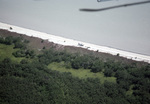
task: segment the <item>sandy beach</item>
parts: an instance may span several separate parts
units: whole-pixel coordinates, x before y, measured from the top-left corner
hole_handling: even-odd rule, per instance
[[[10,32],[14,32],[22,34],[29,36],[36,37],[46,40],[48,40],[50,42],[57,43],[55,44],[60,44],[66,46],[70,46],[79,47],[94,51],[107,53],[110,54],[114,55],[118,55],[125,58],[130,59],[137,61],[143,61],[149,63],[150,63],[150,56],[148,56],[140,54],[124,51],[108,47],[96,45],[88,43],[75,40],[71,39],[69,39],[53,35],[45,33],[32,30],[11,25],[3,23],[0,22],[0,29],[4,29],[10,31]]]

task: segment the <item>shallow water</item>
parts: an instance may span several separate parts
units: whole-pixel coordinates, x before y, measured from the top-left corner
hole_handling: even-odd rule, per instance
[[[123,50],[130,51],[143,54],[150,55],[150,3],[134,6],[115,9],[99,12],[82,12],[78,9],[85,8],[101,8],[121,4],[131,2],[142,1],[144,0],[117,0],[106,2],[97,3],[97,0],[0,0],[0,22],[2,22],[23,27],[43,32],[49,33],[51,34],[82,41],[92,43],[94,44],[107,46],[117,48]]]

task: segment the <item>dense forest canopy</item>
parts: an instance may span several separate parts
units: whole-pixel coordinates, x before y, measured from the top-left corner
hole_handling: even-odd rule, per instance
[[[78,53],[70,53],[66,51],[59,51],[54,48],[46,49],[44,48],[40,54],[37,54],[33,49],[28,49],[27,45],[28,45],[29,41],[23,38],[19,37],[14,37],[11,36],[7,37],[0,37],[0,104],[150,104],[150,64],[139,65],[135,62],[130,64],[127,64],[121,61],[115,61],[111,59],[106,60],[96,57],[89,55],[82,55]],[[90,70],[90,73],[103,73],[105,77],[115,77],[117,82],[105,81],[102,84],[98,78],[84,78],[84,79],[72,76],[72,72],[61,72],[53,70],[47,66],[55,62],[55,63],[59,63],[64,62],[64,67],[68,70],[80,70],[81,68],[85,70]],[[12,48],[9,55],[4,54],[3,51],[7,48]],[[1,57],[2,52],[4,57]]]

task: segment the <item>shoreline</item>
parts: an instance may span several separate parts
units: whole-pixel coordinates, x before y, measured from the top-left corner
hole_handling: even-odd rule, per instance
[[[122,57],[136,61],[141,61],[145,62],[150,63],[150,56],[130,52],[117,49],[104,46],[96,45],[88,43],[75,40],[71,39],[69,39],[62,37],[49,34],[37,31],[24,28],[12,25],[7,24],[0,22],[0,29],[9,30],[7,31],[14,32],[22,34],[33,37],[37,37],[42,39],[45,40],[49,40],[47,41],[62,45],[66,46],[70,46],[79,47],[89,50],[94,51],[106,53],[113,55],[119,55],[119,57]]]

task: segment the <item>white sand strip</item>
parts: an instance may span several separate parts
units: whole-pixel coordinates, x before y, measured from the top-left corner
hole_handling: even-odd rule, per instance
[[[114,55],[120,54],[118,55],[121,56],[125,58],[130,59],[137,61],[143,61],[149,63],[150,63],[150,56],[143,55],[135,53],[124,51],[116,49],[103,46],[96,45],[92,44],[79,41],[74,40],[61,37],[45,33],[32,30],[23,28],[16,26],[11,25],[3,23],[0,22],[0,29],[4,29],[9,31],[18,33],[23,34],[29,36],[37,37],[42,39],[50,41],[51,42],[55,42],[53,43],[60,44],[66,46],[72,46],[86,48],[86,49],[100,52],[108,53]],[[9,28],[11,27],[12,29]]]

